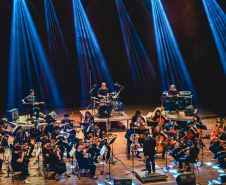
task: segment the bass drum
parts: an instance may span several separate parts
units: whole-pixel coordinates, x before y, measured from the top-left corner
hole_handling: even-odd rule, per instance
[[[118,111],[123,111],[124,110],[124,106],[122,102],[118,102]]]
[[[102,118],[107,118],[111,115],[109,115],[109,111],[107,110],[109,110],[109,106],[108,106],[105,104],[100,104],[99,107],[99,117]]]

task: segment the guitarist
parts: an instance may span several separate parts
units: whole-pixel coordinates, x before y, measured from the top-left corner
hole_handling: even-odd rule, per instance
[[[209,149],[213,154],[214,152],[214,158],[212,159],[216,159],[216,154],[221,151],[225,149],[223,148],[222,144],[226,141],[226,135],[222,126],[218,128],[219,132],[213,139],[217,139],[217,142],[214,142],[209,148]]]
[[[33,115],[36,111],[36,120],[38,120],[40,110],[36,105],[38,104],[36,100],[36,97],[34,95],[35,93],[33,89],[30,89],[30,95],[29,95],[22,100],[22,103],[31,104],[33,104],[33,107],[30,111],[30,115],[31,119]]]

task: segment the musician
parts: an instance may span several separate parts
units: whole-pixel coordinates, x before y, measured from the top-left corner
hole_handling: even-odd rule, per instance
[[[26,152],[21,150],[21,147],[20,146],[16,146],[14,150],[12,152],[12,156],[11,165],[14,171],[20,171],[21,173],[22,181],[25,183],[29,183],[29,180],[26,180],[26,178],[28,174],[28,165],[27,167],[24,163],[24,159],[26,155]]]
[[[50,164],[50,155],[51,141],[50,140],[46,140],[45,143],[42,148],[42,152],[44,159],[45,165]]]
[[[63,159],[63,155],[64,155],[65,148],[67,148],[67,158],[71,158],[69,154],[70,150],[69,152],[69,147],[67,143],[62,141],[67,139],[61,134],[60,133],[60,129],[57,125],[55,128],[55,130],[52,134],[52,137],[51,138],[56,140],[57,144],[58,146],[59,144],[59,148],[61,152],[60,155],[61,155],[61,159]]]
[[[183,95],[183,93],[179,93],[177,89],[176,90],[175,85],[171,85],[169,91],[168,89],[168,93],[165,95],[168,97],[174,97],[174,96],[176,97],[172,99],[174,100],[168,101],[166,102],[167,108],[167,110],[171,111],[176,110],[178,113],[179,107],[179,102],[178,97],[181,95]]]
[[[90,160],[85,152],[86,152],[83,147],[82,145],[79,145],[77,150],[76,153],[76,157],[78,164],[78,165],[80,169],[90,169],[90,178],[94,179],[98,178],[95,176],[96,164],[95,166],[91,160]]]
[[[67,177],[71,177],[68,173],[67,171],[65,162],[63,162],[63,158],[61,158],[60,151],[58,147],[59,146],[55,146],[55,149],[54,147],[50,148],[49,153],[50,170],[55,172],[56,174],[55,178],[57,179],[55,180],[59,180],[59,176],[64,173]]]
[[[141,112],[142,111],[138,110],[134,113],[136,114],[132,117],[132,122],[136,122],[138,117],[141,117],[142,122],[145,122],[145,120],[141,114]]]
[[[177,172],[183,173],[182,166],[185,161],[186,165],[189,165],[189,163],[194,163],[195,161],[198,157],[199,151],[199,147],[197,145],[199,144],[195,141],[193,141],[192,145],[189,150],[190,150],[188,154],[188,152],[185,152],[185,154],[187,157],[179,159],[179,171]],[[190,167],[188,167],[187,170],[188,172],[190,169]]]
[[[160,132],[160,128],[158,125],[156,128],[156,131],[152,133],[152,136],[155,138],[160,135],[162,135],[165,141],[166,138],[168,138],[168,135],[161,130]],[[165,145],[163,142],[163,148],[162,159],[165,159]]]
[[[210,151],[215,154],[213,158],[214,159],[216,159],[216,154],[221,151],[225,149],[223,148],[222,144],[226,141],[226,135],[223,129],[223,127],[220,127],[218,128],[219,132],[216,136],[215,138],[219,139],[218,140],[217,142],[212,144],[209,148]]]
[[[127,129],[127,131],[125,135],[125,137],[127,140],[127,158],[129,161],[130,157],[130,150],[133,138],[131,138],[131,135],[134,134],[134,129],[136,128],[133,122],[131,123],[130,124],[130,129]],[[141,158],[139,154],[141,152],[138,151],[136,155],[137,158]]]
[[[104,97],[109,96],[109,91],[107,87],[106,88],[106,84],[107,83],[103,82],[101,88],[99,88],[98,93],[98,97],[101,98],[106,98]]]
[[[151,121],[156,122],[159,117],[160,119],[160,115],[161,113],[161,118],[165,119],[164,120],[164,121],[168,119],[166,118],[162,115],[160,110],[158,108],[155,112],[155,116],[153,117]]]
[[[199,125],[203,125],[203,123],[201,121],[200,117],[198,115],[194,115],[193,118],[192,122],[194,123],[192,124]]]
[[[71,124],[71,119],[70,121],[69,116],[70,115],[66,114],[65,113],[64,118],[61,122],[61,125],[65,133],[66,131],[65,125],[66,126],[70,124]]]
[[[141,117],[137,117],[136,123],[135,121],[134,123],[135,127],[137,127],[141,128],[145,126],[146,126],[145,121],[144,123]]]
[[[148,137],[146,138],[145,138],[143,146],[144,154],[144,155],[146,158],[146,168],[148,171],[148,173],[151,173],[151,169],[150,160],[152,164],[152,170],[154,174],[155,172],[155,156],[156,152],[155,149],[156,145],[156,141],[154,137],[151,136],[149,132],[147,133]]]
[[[105,160],[108,160],[110,157],[111,148],[109,144],[108,145],[108,140],[109,136],[107,136],[107,132],[105,131],[104,131],[103,127],[98,127],[100,128],[99,133],[99,147],[101,150],[103,146],[106,146],[107,150],[107,154],[105,159],[105,153],[103,156],[103,160],[107,159]]]
[[[33,115],[36,111],[36,120],[38,120],[40,109],[35,105],[37,104],[36,97],[34,95],[35,93],[33,89],[30,89],[30,95],[29,95],[22,100],[22,103],[26,103],[33,104],[33,108],[30,113],[30,114],[31,119]]]
[[[186,127],[179,132],[184,132],[185,134],[186,135],[191,134],[191,138],[188,138],[193,141],[194,141],[196,140],[194,139],[199,137],[199,133],[197,131],[197,127],[193,125],[193,122],[192,121],[188,121],[187,123],[187,127]]]
[[[99,163],[97,160],[97,158],[100,154],[100,149],[97,148],[96,141],[95,142],[93,132],[89,132],[86,137],[85,139],[86,143],[90,143],[90,146],[87,152],[88,153],[90,153],[92,158],[96,159],[93,161]]]
[[[84,137],[86,137],[88,132],[90,131],[90,127],[94,122],[94,118],[91,114],[90,111],[86,111],[85,113],[85,117],[83,121],[84,125],[83,123],[84,126],[83,131]]]
[[[224,131],[225,129],[224,122],[222,118],[220,117],[218,117],[216,123],[216,128],[218,126],[222,126]],[[213,131],[214,133],[214,130]]]
[[[47,132],[48,136],[48,137],[50,140],[53,132],[54,124],[55,121],[51,121],[46,123],[48,123],[48,125],[46,127]]]
[[[30,135],[30,131],[26,131],[25,136],[25,143],[27,143],[27,144],[30,148],[28,158],[33,157],[34,157],[32,154],[32,153],[34,149],[34,144],[31,143]]]
[[[2,120],[4,121],[1,121],[0,128],[0,140],[2,140],[0,145],[2,146],[0,147],[4,147],[4,148],[9,146],[8,143],[8,141],[9,135],[5,133],[9,132],[7,129],[8,125],[6,121]]]
[[[182,128],[172,119],[170,119],[168,124],[165,125],[164,128],[165,131],[169,132],[169,136],[174,138],[175,141],[177,136],[175,133],[171,133],[173,129],[174,130],[177,131],[175,130],[179,130]],[[171,131],[171,132],[168,131],[172,130]]]
[[[35,126],[34,136],[35,138],[35,143],[39,142],[43,143],[42,131],[39,130],[43,128],[39,128],[39,126],[37,123]]]
[[[14,141],[18,141],[20,146],[21,144],[22,146],[23,140],[23,135],[22,131],[18,130],[20,131],[17,131],[17,133],[15,137],[14,138],[13,144],[14,143],[16,142]]]
[[[217,167],[226,168],[226,164],[224,159],[226,158],[226,146],[224,145],[221,146],[225,149],[221,152],[219,152],[216,154],[216,158],[218,158],[218,161],[220,165]]]

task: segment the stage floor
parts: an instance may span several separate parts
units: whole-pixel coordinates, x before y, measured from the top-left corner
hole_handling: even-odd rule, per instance
[[[133,184],[141,184],[137,178],[133,174],[125,175],[130,172],[125,168],[131,169],[132,164],[132,160],[127,160],[126,153],[126,146],[125,131],[112,131],[112,133],[116,134],[117,138],[114,144],[114,155],[118,158],[112,158],[116,163],[115,165],[111,165],[111,177],[117,179],[132,179]],[[195,167],[195,175],[198,182],[203,185],[214,184],[219,184],[219,176],[225,174],[225,170],[218,168],[218,160],[212,160],[213,156],[208,149],[204,148],[204,152],[203,165],[199,169],[199,173]],[[103,166],[98,163],[96,171],[96,175],[99,179],[93,180],[87,177],[81,177],[80,181],[74,174],[71,178],[64,178],[63,175],[58,183],[60,184],[75,184],[82,185],[86,184],[90,185],[97,184],[101,185],[106,184],[110,184],[105,181],[105,178],[108,178],[108,175],[100,175],[100,171],[102,170]],[[175,165],[172,157],[168,155],[168,166],[172,168],[166,174],[168,177],[167,181],[147,183],[144,184],[158,184],[175,185],[176,181],[178,165]],[[200,117],[204,117],[202,122],[207,126],[208,130],[204,131],[204,136],[212,131],[215,125],[216,119],[216,115],[210,111],[206,110],[199,109],[199,113]],[[147,115],[149,112],[153,112],[158,105],[133,105],[129,106],[126,106],[124,111],[129,118],[132,117],[136,110],[141,110],[143,116]],[[36,160],[36,158],[32,158],[30,164],[29,171],[31,175],[28,179],[30,180],[30,183],[36,185],[45,184],[43,177],[32,177],[33,175],[38,173],[36,170],[38,166],[36,165],[32,167],[33,164]],[[58,119],[61,119],[66,112],[71,115],[73,111],[73,118],[80,120],[79,108],[77,109],[68,109],[64,110],[62,109],[54,110],[58,115]],[[146,164],[140,159],[136,158],[134,162],[135,166],[134,171],[144,169]],[[165,167],[165,160],[161,160],[161,155],[157,155],[156,164],[156,169],[160,170]],[[0,174],[0,180],[1,184],[13,184],[11,178],[4,178],[7,174]],[[48,180],[47,184],[56,184],[57,182],[54,180]],[[68,171],[71,172],[69,161],[66,160],[67,166]],[[209,140],[204,140],[204,144],[209,148]],[[108,165],[105,165],[103,170],[107,171],[109,170]],[[8,143],[12,143],[13,138],[11,136]],[[14,184],[23,184],[19,181],[15,181]],[[46,110],[44,113],[46,114],[51,111]],[[201,154],[198,156],[200,157],[199,162],[201,162]],[[124,125],[127,125],[126,121],[123,121]],[[3,169],[7,169],[4,163]],[[79,137],[82,138],[81,132]],[[113,184],[113,179],[110,183]],[[2,160],[2,153],[0,157]],[[142,158],[143,156],[142,152],[141,154]],[[6,170],[2,170],[5,172],[6,173]]]

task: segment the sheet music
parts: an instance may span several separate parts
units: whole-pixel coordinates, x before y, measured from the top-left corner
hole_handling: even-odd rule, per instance
[[[8,160],[10,154],[10,150],[8,150],[8,152],[5,158],[5,160]]]
[[[38,157],[39,153],[41,152],[41,148],[39,147],[36,153],[36,157]]]
[[[104,145],[99,153],[100,153],[101,156],[103,156],[106,150],[107,149],[105,145]]]
[[[12,135],[18,127],[19,126],[15,126],[12,131]]]
[[[69,153],[70,156],[72,157],[76,150],[74,146]]]

